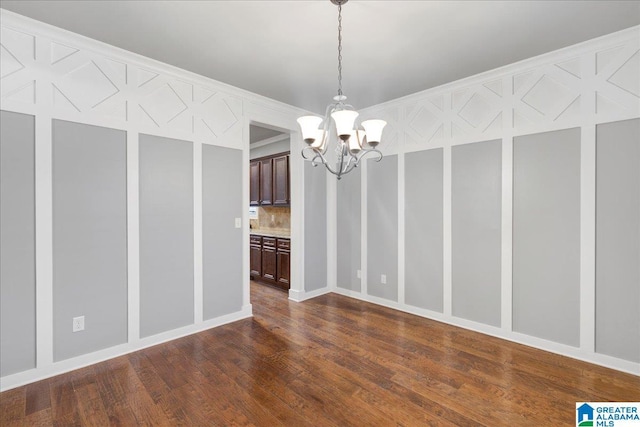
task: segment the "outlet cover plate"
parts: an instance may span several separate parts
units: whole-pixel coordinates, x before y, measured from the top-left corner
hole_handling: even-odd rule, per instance
[[[73,332],[77,332],[82,331],[85,329],[85,318],[84,316],[81,316],[73,318]]]

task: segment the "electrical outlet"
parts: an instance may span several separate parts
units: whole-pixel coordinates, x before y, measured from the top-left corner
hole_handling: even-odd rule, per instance
[[[84,316],[81,316],[73,318],[73,332],[77,332],[82,331],[85,329],[85,318]]]
[[[241,218],[235,218],[235,228],[241,228],[242,224],[242,222]]]
[[[356,275],[358,279],[361,279],[361,270],[358,269],[356,272]]]
[[[275,215],[272,214],[271,217],[271,221],[274,222],[275,220]]]
[[[381,277],[381,284],[386,284],[387,282],[387,278],[385,274],[382,274]]]

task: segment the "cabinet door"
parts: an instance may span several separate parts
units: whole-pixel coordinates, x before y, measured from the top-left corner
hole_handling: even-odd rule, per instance
[[[250,162],[250,205],[255,206],[260,204],[260,161]]]
[[[273,158],[273,205],[290,205],[289,179],[289,155]]]
[[[262,250],[260,246],[250,246],[250,275],[258,277],[262,276]]]
[[[272,182],[273,178],[272,159],[268,159],[260,161],[260,205],[273,205],[273,191]]]
[[[275,248],[263,247],[262,252],[262,277],[268,280],[275,281],[277,268],[276,252]]]
[[[277,280],[278,284],[283,285],[288,289],[290,281],[290,252],[278,251],[277,254]]]

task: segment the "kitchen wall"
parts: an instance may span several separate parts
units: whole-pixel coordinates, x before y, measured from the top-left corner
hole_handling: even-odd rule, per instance
[[[248,271],[248,204],[249,124],[260,123],[290,130],[294,147],[302,144],[295,119],[307,112],[0,9],[2,53],[1,105],[2,112],[0,218],[1,271],[0,296],[0,391],[252,315]],[[292,291],[297,301],[308,297],[307,289],[327,288],[326,272],[315,275],[313,284],[305,283],[304,253],[327,251],[325,234],[306,241],[302,232],[306,206],[304,189],[315,195],[325,184],[303,173],[303,161],[298,155],[291,160]],[[84,317],[84,331],[72,332],[73,318]],[[326,207],[326,198],[314,200],[314,209]]]
[[[257,230],[281,232],[285,233],[290,232],[291,226],[291,211],[290,207],[274,206],[261,206],[257,207],[258,218],[250,220],[251,229],[255,231]]]
[[[385,156],[380,163],[365,162],[355,181],[340,180],[328,195],[338,206],[331,215],[353,227],[330,235],[337,266],[330,279],[336,292],[521,343],[640,375],[640,177],[640,27],[636,27],[363,110],[361,118],[382,118],[388,121],[380,147]]]

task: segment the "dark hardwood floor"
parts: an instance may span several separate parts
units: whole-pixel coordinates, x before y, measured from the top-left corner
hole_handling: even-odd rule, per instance
[[[0,426],[147,425],[181,425],[332,426],[435,425],[458,426],[575,426],[575,401],[640,401],[640,378],[348,298],[331,293],[299,304],[288,301],[284,292],[252,282],[253,317],[12,390],[0,394]]]

